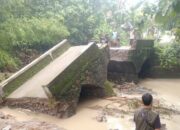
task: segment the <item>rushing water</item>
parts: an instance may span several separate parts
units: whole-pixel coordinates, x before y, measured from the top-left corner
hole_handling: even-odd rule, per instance
[[[151,89],[155,92],[157,93],[157,98],[163,99],[166,104],[171,105],[178,109],[180,112],[180,79],[147,79],[140,82],[140,86],[142,86]],[[180,130],[180,115],[176,115],[174,116],[169,118],[169,120],[167,119],[161,119],[163,123],[167,125],[167,130]]]
[[[173,104],[177,106],[176,107],[180,109],[180,101],[179,103],[180,99],[180,79],[148,79],[141,81],[140,85],[153,90],[154,91],[158,94],[158,97],[160,97],[167,101],[169,104]]]
[[[133,118],[131,116],[120,119],[109,117],[108,118],[107,123],[103,122],[97,122],[95,118],[97,116],[98,110],[94,110],[89,108],[97,105],[104,106],[110,102],[110,101],[103,99],[91,99],[80,103],[77,110],[77,114],[67,119],[60,119],[53,117],[47,115],[34,113],[23,110],[17,109],[10,109],[6,107],[1,109],[0,110],[1,111],[7,114],[9,114],[15,116],[17,120],[21,121],[28,120],[37,120],[44,121],[55,124],[68,130],[108,130],[108,126],[109,127],[116,124],[119,129],[120,130],[132,130],[134,129],[134,125],[132,121],[128,121]],[[163,98],[169,105],[174,104],[180,111],[180,83],[180,79],[145,79],[147,80],[143,80],[138,84],[141,86],[148,88],[157,93],[157,98]],[[176,115],[178,116],[174,116],[169,119],[162,119],[162,122],[166,124],[168,129],[169,130],[173,129],[174,130],[180,130],[180,116]]]

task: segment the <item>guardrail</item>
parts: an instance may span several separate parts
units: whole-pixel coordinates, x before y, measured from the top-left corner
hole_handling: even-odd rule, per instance
[[[28,73],[28,71],[30,76],[34,75],[39,71],[42,69],[54,59],[57,57],[66,50],[70,47],[70,44],[68,44],[66,39],[64,40],[53,47],[47,51],[39,57],[33,61],[29,64],[24,67],[14,74],[7,79],[0,83],[0,87],[4,90],[5,85],[6,86],[8,86],[9,83],[15,81],[18,77],[22,76],[22,81],[20,81],[21,83],[17,82],[14,84],[17,88],[17,86],[16,83],[19,84],[17,85],[22,85],[22,82],[23,82],[27,81],[30,77],[28,77],[28,74],[24,74],[27,73]],[[30,71],[29,70],[32,69],[32,72]],[[14,87],[13,84],[10,85]],[[41,62],[43,63],[40,63]],[[23,79],[24,78],[26,79]]]

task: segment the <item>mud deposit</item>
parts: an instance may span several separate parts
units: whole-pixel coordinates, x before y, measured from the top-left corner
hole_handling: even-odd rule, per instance
[[[179,127],[180,119],[180,106],[179,102],[180,98],[179,91],[180,93],[180,79],[148,79],[141,81],[138,85],[130,84],[125,84],[122,86],[116,85],[115,91],[117,95],[116,97],[112,97],[101,99],[90,99],[84,100],[79,103],[76,115],[73,116],[67,119],[60,119],[50,116],[42,114],[32,112],[28,110],[18,109],[13,109],[5,107],[0,109],[0,111],[7,115],[8,114],[12,116],[17,122],[25,122],[29,121],[37,122],[41,124],[43,122],[51,126],[55,126],[62,128],[69,130],[107,130],[111,129],[124,130],[134,130],[134,126],[133,117],[134,110],[141,106],[141,101],[140,101],[142,93],[148,92],[152,93],[154,97],[154,107],[153,109],[159,113],[161,118],[161,123],[166,125],[167,130],[180,130],[180,125]],[[53,128],[49,128],[49,130],[56,130]],[[40,128],[44,126],[38,126]],[[2,124],[2,119],[0,121]],[[31,130],[30,128],[26,130]]]

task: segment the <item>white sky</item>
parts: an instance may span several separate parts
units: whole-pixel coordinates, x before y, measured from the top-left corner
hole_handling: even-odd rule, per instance
[[[128,6],[130,7],[134,6],[138,3],[142,1],[144,2],[153,3],[155,4],[155,2],[156,4],[158,0],[126,0]]]

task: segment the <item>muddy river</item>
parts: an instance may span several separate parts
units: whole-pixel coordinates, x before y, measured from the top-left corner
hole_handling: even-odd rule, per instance
[[[111,101],[104,99],[92,99],[90,100],[86,100],[79,103],[77,110],[77,114],[67,119],[60,119],[50,116],[42,114],[34,113],[27,110],[17,109],[10,109],[6,107],[0,109],[0,111],[6,114],[9,114],[15,117],[16,117],[17,120],[21,121],[32,120],[36,120],[43,121],[58,125],[59,126],[68,130],[108,130],[111,128],[116,128],[120,130],[134,130],[134,124],[132,120],[133,119],[132,114],[122,117],[124,118],[119,118],[108,116],[107,117],[107,121],[105,122],[98,122],[96,119],[99,112],[99,110],[94,109],[90,109],[93,107],[98,105],[103,107],[104,106],[111,102]],[[155,98],[161,99],[168,105],[174,105],[179,111],[180,109],[180,79],[145,79],[140,82],[139,85],[146,88],[152,92]],[[172,115],[174,116],[164,117],[161,118],[161,122],[166,125],[168,130],[180,130],[180,116],[178,115]],[[140,98],[141,95],[136,95]]]

